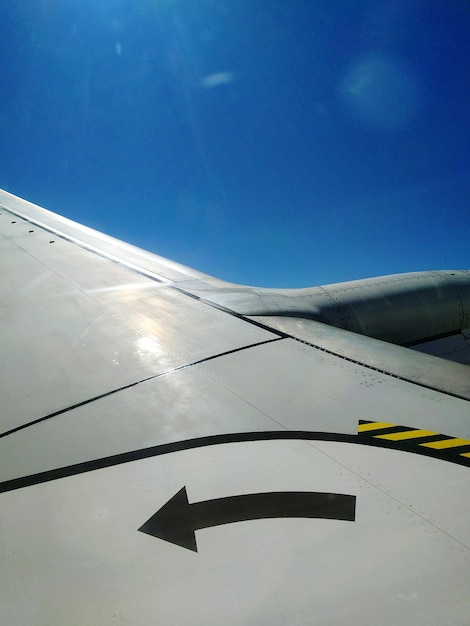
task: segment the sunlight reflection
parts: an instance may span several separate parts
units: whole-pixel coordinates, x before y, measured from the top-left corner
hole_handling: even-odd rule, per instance
[[[378,55],[370,55],[355,61],[349,69],[340,84],[340,95],[358,121],[381,130],[390,131],[395,131],[405,127],[418,110],[423,94],[418,82],[410,68],[403,62],[395,58]]]

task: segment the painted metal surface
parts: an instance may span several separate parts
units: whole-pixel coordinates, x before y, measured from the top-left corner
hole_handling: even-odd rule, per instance
[[[207,306],[161,283],[61,238],[50,244],[50,234],[36,228],[29,234],[29,225],[16,218],[11,226],[11,216],[3,209],[0,222],[5,237],[0,243],[5,279],[1,281],[0,325],[9,331],[2,333],[2,376],[0,383],[3,411],[1,432],[8,431],[55,412],[111,391],[215,355],[278,337],[274,334]]]
[[[48,624],[147,624],[156,623],[191,624],[241,623],[304,624],[377,624],[465,624],[468,617],[468,525],[461,522],[468,517],[468,468],[452,465],[406,453],[334,443],[271,442],[256,444],[236,444],[196,450],[137,462],[3,494],[0,515],[4,543],[2,563],[8,604],[3,606],[2,624],[36,624],[39,617]],[[268,519],[229,524],[197,531],[198,554],[137,531],[151,515],[179,490],[185,481],[191,502],[259,491],[326,491],[357,495],[356,522],[314,519]]]
[[[461,398],[470,399],[470,373],[467,365],[446,360],[438,359],[416,350],[407,349],[376,339],[351,332],[312,320],[293,317],[273,316],[257,316],[253,318],[271,328],[286,333],[306,343],[355,363],[367,366],[367,367],[419,385]]]
[[[443,338],[421,344],[414,345],[412,349],[419,351],[449,359],[462,364],[470,365],[470,330],[464,329],[463,331],[450,337]]]
[[[449,271],[428,271],[386,276],[317,287],[291,290],[273,289],[260,289],[234,285],[226,286],[217,284],[212,288],[198,281],[185,284],[188,290],[222,306],[247,316],[288,316],[309,319],[400,345],[429,340],[460,331],[470,326],[470,272],[465,270]]]
[[[0,443],[0,623],[8,626],[47,625],[246,624],[411,624],[415,625],[468,624],[470,565],[470,457],[470,410],[467,367],[310,320],[271,314],[249,318],[233,310],[247,297],[263,299],[254,289],[228,285],[101,235],[0,191],[0,371],[1,424]],[[457,275],[459,294],[466,292],[466,272]],[[426,284],[448,279],[441,273]],[[453,287],[434,292],[453,294]],[[184,487],[187,505],[180,507]],[[325,306],[332,296],[322,292]],[[289,306],[298,307],[295,294]]]

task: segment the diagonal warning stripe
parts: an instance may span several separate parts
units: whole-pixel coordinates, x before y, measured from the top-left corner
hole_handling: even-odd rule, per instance
[[[433,436],[438,435],[438,433],[431,431],[420,429],[413,429],[413,430],[397,432],[386,434],[376,435],[377,438],[386,439],[394,441],[398,441],[408,439],[425,437],[429,437]]]
[[[421,454],[456,463],[467,465],[470,458],[470,440],[458,437],[454,437],[428,430],[384,422],[360,420],[358,427],[358,439],[361,443]]]
[[[428,447],[435,449],[445,449],[453,447],[470,446],[470,440],[459,438],[452,438],[426,443],[421,443],[420,445]]]
[[[379,430],[387,428],[394,428],[398,425],[389,423],[381,422],[364,422],[360,421],[358,428],[358,432],[364,432],[368,431]]]

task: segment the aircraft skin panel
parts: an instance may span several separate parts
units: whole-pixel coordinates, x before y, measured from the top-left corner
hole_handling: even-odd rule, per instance
[[[277,430],[282,427],[258,409],[207,377],[195,366],[177,371],[83,405],[4,438],[0,439],[0,475],[6,480],[135,450],[214,434]],[[47,457],[36,452],[48,447],[50,451]]]
[[[148,318],[145,312],[152,303],[146,302],[140,307],[134,302],[134,315],[126,317],[120,312],[129,305],[104,306],[80,292],[58,298],[52,297],[15,304],[0,309],[0,323],[10,331],[2,339],[3,377],[0,385],[5,413],[1,432],[8,431],[43,416],[99,395],[217,354],[277,338],[277,336],[213,309],[207,317],[206,330],[209,334],[208,342],[201,341],[201,334],[195,333],[191,320],[197,321],[201,316],[197,310],[188,312],[185,320],[169,324],[165,333],[160,330],[162,321],[169,312],[164,308],[168,302],[165,294],[160,294],[161,318]],[[175,304],[180,298],[171,294],[170,300]],[[90,363],[96,372],[93,376],[89,376]],[[31,404],[31,396],[37,399]],[[25,384],[29,390],[25,395]]]
[[[418,393],[410,384],[347,362],[339,362],[336,357],[289,339],[284,339],[245,349],[189,367],[184,367],[71,408],[0,439],[0,475],[4,481],[140,449],[219,434],[276,431],[300,431],[357,435],[359,420],[398,421],[404,424],[470,440],[470,421],[468,417],[468,402],[428,390]],[[354,405],[346,412],[344,408],[344,397],[354,398]],[[50,448],[46,457],[41,451]]]
[[[452,354],[452,359],[463,364],[470,365],[470,341],[467,336],[470,331],[466,329],[462,332],[453,336],[413,346],[413,350],[422,351],[430,355],[442,356],[449,359]]]
[[[0,252],[5,260],[5,279],[0,282],[0,324],[9,331],[2,336],[2,378],[0,388],[4,410],[1,432],[9,431],[36,419],[101,394],[218,354],[278,338],[279,334],[242,321],[213,307],[209,307],[186,295],[60,238],[50,245],[48,233],[38,232],[0,241]],[[94,367],[94,376],[89,375],[89,363]],[[29,391],[24,391],[26,380]]]
[[[455,430],[468,439],[470,435],[469,402],[464,400],[439,394],[432,390],[422,389],[416,394],[416,388],[409,383],[338,358],[305,345],[292,339],[253,348],[249,353],[239,352],[220,360],[206,361],[200,367],[217,381],[262,410],[288,429],[333,430],[337,432],[357,432],[358,420],[397,421],[415,426],[414,415],[426,416],[428,427],[443,432],[450,429],[453,435]],[[354,398],[353,404],[345,410],[344,397]]]
[[[470,324],[470,270],[433,270],[383,276],[329,285],[296,289],[282,289],[260,288],[216,282],[208,278],[201,280],[189,280],[179,284],[188,291],[245,315],[291,315],[315,319],[356,332],[405,345],[414,336],[418,339],[428,333],[437,335],[465,328]]]
[[[452,496],[445,501],[447,517],[468,513],[467,505],[455,511],[455,500],[468,501],[468,468],[449,465],[443,486],[441,463],[398,452],[361,448],[361,476],[349,469],[348,444],[333,444],[324,453],[303,442],[269,442],[252,446],[232,444],[139,461],[3,494],[0,512],[4,547],[3,564],[9,603],[4,624],[19,626],[36,623],[39,615],[44,623],[74,625],[128,623],[215,624],[219,623],[278,624],[314,624],[420,624],[465,623],[470,608],[468,596],[468,531],[465,545],[457,539],[441,528],[432,508],[430,519],[422,512],[421,501],[439,503],[451,484]],[[356,522],[295,519],[257,520],[219,526],[197,531],[197,553],[136,531],[138,527],[178,491],[185,476],[190,501],[199,502],[231,494],[281,490],[318,491],[358,494]],[[375,470],[384,464],[394,466],[385,485]],[[421,475],[417,485],[413,486],[413,473]],[[426,481],[425,495],[417,489]]]
[[[54,235],[74,242],[87,249],[92,250],[108,258],[118,261],[124,256],[127,263],[142,272],[146,272],[164,282],[170,281],[185,280],[189,278],[206,278],[205,274],[123,242],[61,216],[20,198],[0,189],[0,205],[4,209],[3,217],[9,219],[1,219],[2,227],[0,231],[8,236],[29,232],[37,227],[52,235],[48,240],[54,240]]]
[[[235,309],[243,302],[263,303],[262,290],[228,284],[113,239],[0,191],[0,400],[0,623],[9,626],[201,624],[429,625],[454,624],[468,626],[470,565],[470,412],[468,367],[313,320],[274,314],[248,317]],[[403,284],[441,284],[428,275],[403,280]],[[463,271],[457,275],[464,300],[468,281]],[[299,309],[283,290],[281,301]],[[323,304],[329,307],[330,296],[319,288]]]
[[[273,329],[282,332],[314,346],[356,363],[361,364],[383,373],[438,391],[464,399],[470,399],[470,373],[467,365],[435,358],[431,355],[421,353],[413,349],[408,349],[373,338],[365,336],[309,319],[279,316],[254,316],[253,319]]]

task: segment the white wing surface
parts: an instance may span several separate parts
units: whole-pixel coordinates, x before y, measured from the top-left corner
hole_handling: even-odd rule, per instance
[[[101,625],[313,624],[317,625],[468,624],[470,613],[470,382],[469,367],[470,273],[465,271],[421,273],[298,291],[264,290],[231,285],[90,230],[2,191],[0,195],[0,410],[0,624],[11,626],[38,624],[78,626]]]

